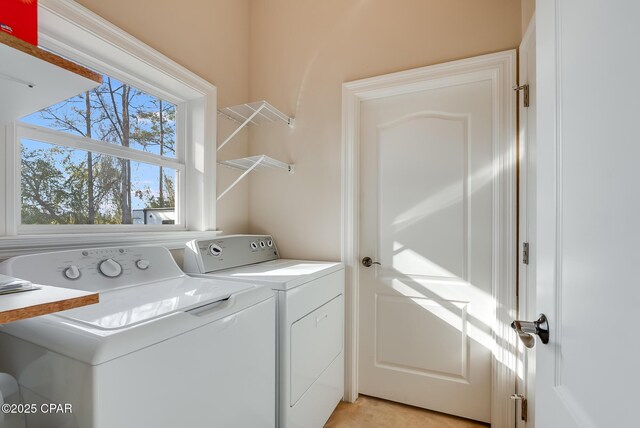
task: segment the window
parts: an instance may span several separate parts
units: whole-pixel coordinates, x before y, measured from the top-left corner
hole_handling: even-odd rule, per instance
[[[104,84],[97,89],[71,98],[13,123],[0,127],[0,259],[25,252],[51,248],[156,243],[178,248],[190,239],[215,236],[215,173],[216,87],[74,2],[40,2],[39,7],[39,40],[42,47],[104,74]]]
[[[102,86],[25,117],[18,125],[21,165],[21,225],[99,224],[175,225],[181,208],[176,205],[177,184],[185,170],[184,164],[176,159],[176,127],[181,128],[185,123],[176,123],[176,105],[105,75]]]

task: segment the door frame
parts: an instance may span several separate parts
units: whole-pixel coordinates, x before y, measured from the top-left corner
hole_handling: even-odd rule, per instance
[[[535,132],[535,123],[530,123],[525,109],[535,109],[537,100],[535,96],[536,86],[535,74],[532,79],[528,73],[529,65],[527,61],[528,55],[532,50],[535,56],[535,47],[536,27],[534,14],[530,21],[519,48],[519,85],[528,84],[530,96],[533,101],[531,107],[525,107],[521,95],[518,100],[519,164],[519,219],[518,251],[520,256],[518,260],[519,275],[518,280],[518,319],[523,320],[535,319],[536,287],[535,280],[536,258],[532,256],[532,251],[536,248],[535,225],[535,202],[531,203],[531,197],[535,197],[536,150],[536,138],[530,138],[532,131]],[[516,427],[535,426],[535,392],[533,387],[535,380],[535,350],[528,350],[522,343],[518,342],[518,357],[521,371],[521,378],[517,379],[517,393],[525,395],[528,405],[527,411],[528,417],[525,424],[518,413],[516,420]],[[529,243],[529,258],[527,266],[522,261],[522,247],[525,242]],[[533,275],[534,280],[530,281]]]
[[[516,315],[516,273],[517,269],[516,210],[516,159],[516,97],[512,89],[516,83],[517,63],[515,49],[496,53],[344,83],[342,89],[342,155],[341,260],[346,265],[345,299],[345,401],[354,402],[358,396],[358,373],[359,257],[360,185],[359,181],[360,125],[361,102],[442,87],[484,81],[492,81],[494,118],[493,129],[494,174],[497,178],[493,186],[494,205],[493,210],[494,237],[492,295],[495,301],[492,331],[494,346],[492,353],[492,427],[510,427],[514,420],[514,406],[509,396],[515,392],[516,337],[509,325]]]

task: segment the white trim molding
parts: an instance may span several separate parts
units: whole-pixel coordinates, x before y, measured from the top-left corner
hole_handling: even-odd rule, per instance
[[[535,94],[536,85],[535,64],[530,62],[532,54],[535,58],[536,28],[534,15],[530,21],[519,48],[519,80],[518,85],[528,84],[530,88],[531,107],[524,107],[523,96],[519,100],[519,121],[518,126],[519,138],[518,142],[519,146],[519,234],[518,251],[522,251],[524,243],[528,243],[530,249],[538,248],[536,237],[535,207],[536,145],[535,119],[537,98]],[[524,428],[528,425],[535,426],[535,392],[533,387],[535,383],[535,352],[529,352],[519,341],[517,354],[518,366],[517,393],[525,395],[528,405],[528,421],[523,421],[517,416],[516,428]],[[530,254],[528,265],[518,261],[519,276],[518,281],[518,319],[533,319],[537,315],[536,308],[536,286],[535,275],[537,258]]]
[[[177,104],[182,101],[196,99],[215,91],[215,86],[159,52],[72,0],[39,0],[39,45],[90,68],[127,82],[137,88]]]
[[[37,252],[42,245],[51,249],[92,245],[91,235],[102,245],[120,245],[131,242],[184,242],[183,237],[194,233],[215,231],[216,227],[216,107],[217,88],[213,85],[72,0],[40,0],[38,5],[40,46],[79,63],[130,84],[140,89],[177,105],[176,123],[182,123],[181,129],[176,131],[177,151],[175,159],[162,158],[147,153],[133,154],[141,160],[173,168],[180,172],[176,185],[178,217],[175,227],[159,230],[122,225],[108,229],[92,226],[64,227],[24,228],[19,225],[20,206],[19,179],[16,169],[19,165],[19,152],[15,148],[19,129],[13,123],[0,130],[0,149],[7,167],[0,179],[2,202],[0,206],[0,257],[21,254],[29,248]],[[33,126],[20,127],[20,133],[40,133],[54,139],[53,133]],[[55,239],[59,245],[50,247],[45,234],[58,235]],[[120,147],[106,147],[113,155],[122,155]],[[81,144],[90,145],[94,142],[85,140]],[[124,230],[128,230],[126,239],[123,235]],[[39,236],[30,236],[34,232]]]
[[[494,130],[493,152],[494,158],[493,216],[494,237],[493,244],[493,280],[492,293],[494,305],[492,369],[492,427],[511,427],[514,421],[514,405],[509,396],[515,391],[515,351],[516,337],[509,326],[516,313],[516,226],[517,222],[516,211],[516,97],[511,89],[516,82],[516,50],[492,54],[345,83],[342,92],[342,172],[342,235],[341,258],[346,267],[345,401],[353,402],[358,396],[358,363],[359,227],[360,215],[359,198],[360,108],[363,101],[411,93],[434,88],[491,79],[493,88]]]

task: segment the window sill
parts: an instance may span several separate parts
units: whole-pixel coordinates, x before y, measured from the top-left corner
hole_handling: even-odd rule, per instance
[[[11,236],[7,237],[0,237],[0,260],[20,255],[73,249],[103,247],[146,245],[156,245],[163,246],[169,249],[182,249],[188,241],[195,239],[211,239],[223,233],[220,231],[172,231],[168,232],[111,233],[85,233]]]

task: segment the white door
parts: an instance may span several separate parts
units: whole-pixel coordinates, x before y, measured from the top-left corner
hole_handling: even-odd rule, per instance
[[[516,99],[510,87],[515,61],[514,53],[506,53],[511,69],[493,70],[470,59],[466,73],[454,68],[432,78],[419,90],[410,87],[388,91],[388,95],[363,101],[360,110],[360,255],[381,263],[367,267],[360,265],[359,300],[359,392],[365,394],[487,422],[492,421],[492,351],[494,347],[495,289],[501,286],[515,288],[515,256],[506,252],[515,247],[515,238],[508,213],[515,212],[515,175],[512,168],[501,169],[515,144],[515,134],[511,135],[505,108],[516,106],[503,100]],[[510,264],[513,277],[501,277],[499,271]],[[505,301],[504,307],[514,307],[513,302]],[[514,239],[512,246],[503,243],[510,238]],[[502,400],[510,402],[506,393]]]
[[[548,316],[551,332],[549,345],[536,344],[536,427],[638,427],[638,416],[640,343],[637,338],[640,283],[637,270],[640,265],[640,193],[638,175],[640,160],[640,87],[637,83],[640,73],[640,2],[633,0],[549,0],[537,2],[537,79],[538,83],[537,186],[537,309]]]
[[[519,155],[520,162],[519,185],[520,190],[519,197],[519,273],[518,318],[523,319],[535,319],[537,315],[535,303],[535,267],[536,259],[532,255],[532,249],[536,247],[535,236],[536,229],[535,206],[536,193],[535,189],[536,179],[535,173],[536,125],[536,68],[535,21],[531,20],[519,49],[519,85],[528,85],[528,95],[519,90]],[[524,410],[521,402],[516,402],[516,419],[518,428],[534,427],[535,392],[533,387],[535,376],[535,352],[530,352],[522,343],[518,342],[517,392],[527,400]],[[525,95],[529,105],[525,106]]]

